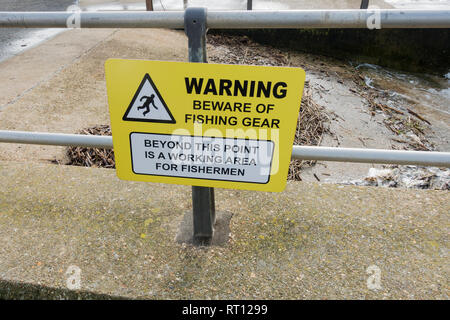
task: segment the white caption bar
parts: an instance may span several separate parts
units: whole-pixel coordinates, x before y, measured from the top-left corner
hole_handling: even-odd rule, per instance
[[[264,184],[269,182],[274,146],[273,141],[231,138],[173,135],[142,133],[130,133],[130,142],[133,172],[139,174],[202,179],[256,183]]]

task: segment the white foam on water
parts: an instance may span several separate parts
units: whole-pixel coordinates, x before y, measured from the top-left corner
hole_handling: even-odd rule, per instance
[[[28,32],[24,35],[9,42],[7,47],[3,48],[3,50],[0,55],[0,63],[12,57],[20,54],[27,50],[28,50],[37,46],[43,42],[51,39],[60,33],[65,32],[67,29],[54,28],[56,29],[35,29],[27,30]]]
[[[433,94],[437,94],[441,96],[450,100],[450,88],[443,89],[441,90],[437,90],[433,88],[431,88],[427,90],[427,91]]]

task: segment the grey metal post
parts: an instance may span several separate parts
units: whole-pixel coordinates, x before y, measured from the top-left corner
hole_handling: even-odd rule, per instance
[[[153,0],[146,0],[146,10],[149,11],[153,11]]]
[[[214,188],[192,186],[193,215],[193,236],[194,244],[201,245],[207,245],[211,243],[213,232],[213,227],[215,220],[215,211]],[[207,30],[206,23],[206,8],[198,8],[188,7],[185,12],[184,19],[185,32],[188,38],[189,62],[207,63],[206,48],[206,34]]]
[[[252,10],[252,0],[247,0],[247,10]]]

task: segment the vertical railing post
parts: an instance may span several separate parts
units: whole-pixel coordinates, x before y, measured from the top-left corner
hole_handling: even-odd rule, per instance
[[[211,242],[213,234],[213,228],[215,220],[215,211],[214,188],[206,187],[200,187],[192,186],[193,215],[193,238],[194,244],[201,245],[207,245]],[[206,48],[206,33],[207,29],[206,22],[206,8],[186,8],[184,19],[185,32],[188,37],[189,62],[207,63]]]
[[[247,10],[252,10],[252,0],[247,0]]]
[[[153,11],[153,0],[146,0],[146,10],[149,11]]]

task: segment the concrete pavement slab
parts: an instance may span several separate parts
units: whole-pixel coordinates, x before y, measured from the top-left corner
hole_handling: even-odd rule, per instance
[[[42,45],[0,64],[0,73],[4,79],[0,88],[0,127],[4,130],[14,130],[75,133],[84,128],[101,124],[109,124],[109,119],[104,72],[104,63],[109,58],[118,58],[187,61],[187,40],[183,32],[157,29],[126,29],[118,30],[82,29],[65,32]],[[42,160],[49,161],[63,158],[65,149],[61,147],[28,145],[0,144],[0,159],[31,160]]]
[[[29,164],[3,161],[0,165],[0,242],[0,295],[10,297],[42,297],[37,289],[42,286],[47,298],[112,296],[117,297],[163,299],[251,299],[368,299],[449,299],[449,269],[448,248],[450,193],[443,191],[419,191],[295,182],[290,181],[283,193],[270,193],[216,189],[217,210],[233,212],[228,242],[221,247],[199,248],[177,243],[174,239],[183,214],[191,208],[190,187],[122,181],[117,179],[113,170],[61,166],[38,163]],[[76,273],[79,277],[77,289],[66,291]]]

